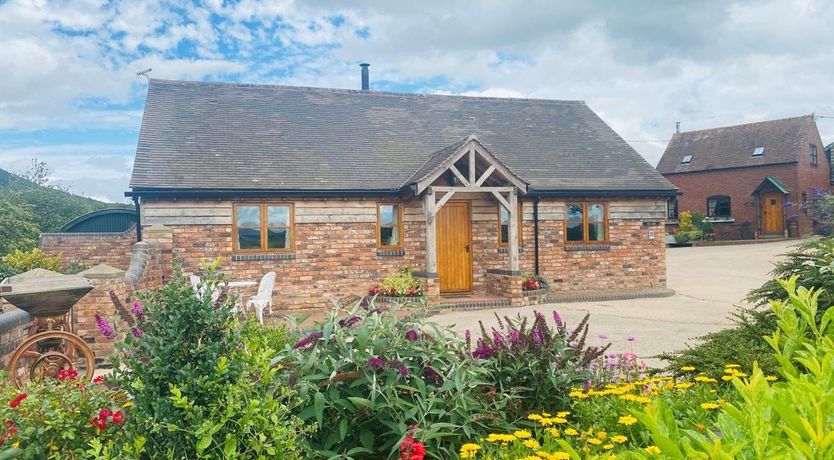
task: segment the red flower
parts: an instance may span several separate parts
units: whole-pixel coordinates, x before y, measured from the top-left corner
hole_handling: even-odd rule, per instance
[[[78,371],[74,369],[63,369],[58,372],[58,379],[63,380],[73,380],[77,378],[78,376]]]
[[[92,425],[96,427],[101,430],[105,430],[107,428],[107,424],[106,419],[103,419],[99,417],[94,417],[88,422]]]
[[[124,420],[122,416],[123,415],[121,411],[120,410],[113,413],[112,420],[115,423],[120,424],[120,425],[124,423]]]
[[[113,412],[107,409],[99,411],[98,417],[102,419],[105,419],[113,415]]]
[[[426,453],[425,447],[423,443],[414,440],[413,434],[409,433],[401,443],[401,451],[400,460],[424,460]]]
[[[381,291],[381,290],[378,285],[374,285],[369,291],[369,295],[376,295],[380,293]]]
[[[17,395],[18,396],[7,405],[12,408],[16,408],[20,403],[22,401],[28,396],[26,393],[21,393]]]
[[[96,384],[104,383],[106,379],[105,378],[104,376],[97,376],[91,381]]]

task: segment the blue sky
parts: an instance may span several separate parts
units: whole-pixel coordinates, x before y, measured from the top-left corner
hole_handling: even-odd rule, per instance
[[[416,2],[259,1],[255,0],[187,2],[151,1],[0,1],[0,63],[4,72],[0,91],[0,169],[22,170],[36,157],[52,167],[54,182],[91,197],[120,202],[128,184],[147,84],[134,73],[151,67],[154,78],[236,81],[345,88],[359,87],[359,62],[370,62],[372,90],[584,100],[654,165],[679,119],[686,130],[813,113],[834,116],[834,85],[830,85],[834,54],[831,42],[834,8],[827,2],[810,0],[665,2],[525,1],[456,2],[429,0]],[[834,120],[817,121],[825,142],[834,141]]]

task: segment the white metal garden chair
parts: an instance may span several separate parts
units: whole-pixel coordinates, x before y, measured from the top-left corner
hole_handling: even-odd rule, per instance
[[[257,294],[248,300],[247,307],[253,306],[256,310],[257,317],[261,324],[264,324],[263,316],[263,312],[268,305],[271,314],[272,312],[272,295],[276,274],[273,272],[268,272],[263,277],[260,282]]]

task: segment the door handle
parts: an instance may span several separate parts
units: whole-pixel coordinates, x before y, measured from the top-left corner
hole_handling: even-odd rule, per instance
[[[468,243],[466,246],[465,244],[465,249],[466,253],[469,253],[470,249],[470,245]]]

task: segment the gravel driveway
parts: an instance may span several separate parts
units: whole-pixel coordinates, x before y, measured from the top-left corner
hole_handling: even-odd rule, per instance
[[[612,350],[619,352],[631,351],[642,357],[648,357],[663,351],[682,349],[695,338],[732,324],[727,318],[736,305],[741,305],[747,292],[766,281],[775,261],[797,240],[756,244],[683,248],[668,248],[667,253],[667,271],[668,287],[675,290],[676,294],[670,297],[611,301],[551,304],[509,309],[449,312],[432,318],[442,324],[453,325],[460,334],[470,328],[476,334],[478,320],[483,320],[488,329],[496,323],[493,313],[513,316],[520,313],[530,315],[535,310],[547,313],[556,310],[573,326],[587,313],[591,314],[589,335],[593,341],[602,343],[598,335],[605,335],[612,344]],[[660,361],[648,359],[648,364],[659,365]]]

